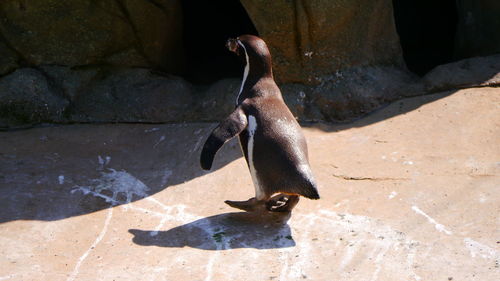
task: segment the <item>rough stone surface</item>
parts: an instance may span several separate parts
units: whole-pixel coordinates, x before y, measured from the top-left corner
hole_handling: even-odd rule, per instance
[[[424,82],[426,92],[434,92],[452,89],[456,89],[466,87],[477,86],[500,85],[500,55],[493,55],[495,56],[481,57],[475,57],[448,64],[438,66],[423,77],[423,84]]]
[[[161,75],[148,69],[134,68],[94,67],[71,69],[67,67],[53,66],[42,66],[37,69],[29,68],[20,69],[0,80],[0,108],[4,109],[0,116],[1,128],[11,128],[44,122],[66,123],[79,122],[176,122],[195,119],[200,116],[194,113],[193,106],[198,105],[193,102],[193,86],[179,77]]]
[[[0,128],[22,126],[44,122],[56,122],[65,119],[65,110],[68,104],[67,100],[60,96],[57,90],[53,88],[42,73],[34,69],[24,68],[26,69],[20,69],[0,80]]]
[[[57,64],[70,66],[109,63],[128,66],[157,67],[175,73],[180,69],[179,61],[182,57],[181,22],[180,2],[159,0],[151,1],[112,0],[96,1],[85,0],[55,1],[51,0],[29,1],[8,0],[0,2],[0,37],[19,53],[24,61],[31,65],[50,64]]]
[[[186,119],[193,101],[192,86],[181,78],[175,77],[165,77],[153,74],[149,69],[131,69],[115,70],[108,72],[102,68],[91,81],[85,84],[83,89],[80,89],[80,94],[76,95],[70,108],[71,120],[81,122],[172,122]]]
[[[221,80],[208,87],[194,86],[179,77],[164,74],[141,68],[91,67],[72,68],[60,66],[45,66],[37,68],[24,68],[0,80],[1,89],[0,107],[5,109],[0,116],[1,128],[13,128],[45,122],[67,123],[78,122],[156,122],[213,121],[223,119],[234,109],[236,96],[241,82],[237,79],[229,79]],[[46,99],[56,94],[59,101],[64,105],[60,110],[41,115],[38,108],[45,108]]]
[[[206,88],[200,88],[196,89],[196,101],[192,108],[190,108],[187,119],[192,122],[201,121],[209,121],[222,120],[225,118],[234,110],[236,102],[236,98],[240,88],[241,81],[237,79],[223,79]]]
[[[23,68],[1,79],[0,83],[9,89],[0,100],[0,107],[8,109],[0,117],[3,128],[11,128],[43,122],[69,123],[74,122],[185,122],[216,121],[222,120],[234,109],[235,101],[241,83],[239,79],[223,79],[209,86],[195,86],[178,77],[141,68],[127,68],[103,66],[70,67],[45,65],[35,68]],[[482,86],[496,86],[500,84],[500,60],[498,56],[472,58],[437,67],[421,79],[398,67],[382,66],[357,67],[338,71],[331,75],[323,77],[319,85],[306,85],[298,83],[288,83],[280,85],[285,101],[294,115],[301,121],[316,121],[321,120],[343,122],[356,119],[402,97],[415,96],[440,91]],[[60,103],[48,114],[40,115],[40,108],[44,108],[45,98],[55,96]],[[12,103],[12,96],[24,91],[22,95],[16,98],[17,102]],[[31,81],[26,84],[27,77],[21,73],[29,73]],[[36,110],[29,106],[39,104]],[[29,89],[36,89],[35,93],[29,93]]]
[[[0,76],[2,76],[11,72],[15,70],[18,66],[17,60],[18,60],[17,54],[4,43],[0,40]],[[0,38],[1,40],[1,35]]]
[[[409,73],[396,67],[358,67],[338,72],[322,79],[321,84],[314,88],[310,95],[312,98],[312,104],[321,114],[319,120],[334,121],[341,121],[352,120],[368,113],[390,101],[397,99],[403,96],[412,95],[419,89],[418,80]]]
[[[42,65],[37,68],[37,70],[42,72],[52,81],[53,85],[57,86],[67,99],[73,103],[82,95],[86,94],[91,83],[102,78],[105,73],[109,74],[113,72],[113,68],[103,67],[78,67],[72,68],[64,66],[48,65]]]
[[[500,97],[498,88],[477,88],[404,99],[356,122],[343,125],[312,125],[304,128],[312,167],[320,186],[321,199],[317,201],[302,199],[290,216],[242,213],[225,205],[224,200],[245,200],[254,194],[250,174],[236,142],[228,142],[217,156],[213,172],[203,172],[198,165],[201,146],[215,124],[125,125],[75,125],[38,128],[0,133],[0,197],[3,201],[0,216],[0,278],[4,280],[327,280],[469,280],[496,281],[500,273],[498,264],[500,258],[498,209],[500,204],[498,130]]]
[[[377,65],[403,65],[402,54],[394,23],[392,5],[391,0],[361,1],[332,1],[328,0],[318,1],[284,1],[242,0],[243,4],[261,36],[267,43],[273,56],[276,76],[280,82],[287,83],[319,84],[322,76],[331,74],[340,69],[358,66]]]
[[[73,0],[65,1],[45,0],[33,1],[5,0],[0,2],[0,83],[10,89],[0,94],[0,108],[7,109],[0,113],[0,127],[9,128],[44,122],[158,122],[213,121],[223,119],[232,109],[239,82],[230,79],[218,81],[209,87],[191,85],[176,76],[185,73],[185,55],[183,45],[183,8],[180,0]],[[499,85],[498,55],[487,58],[474,58],[438,67],[419,80],[406,71],[402,58],[401,49],[395,27],[391,0],[362,1],[324,0],[313,1],[293,0],[241,0],[243,5],[259,33],[267,42],[273,55],[275,77],[280,84],[286,101],[295,115],[301,120],[345,121],[355,119],[400,97],[473,86]],[[500,2],[492,0],[474,1],[458,0],[457,58],[499,53]],[[46,100],[52,108],[42,114],[41,109]],[[34,80],[25,84],[25,76],[18,73],[28,73]]]
[[[497,35],[500,28],[500,1],[494,0],[457,0],[457,6],[458,18],[456,44],[455,52],[457,58],[464,58],[476,56],[486,56],[500,53],[500,36]]]

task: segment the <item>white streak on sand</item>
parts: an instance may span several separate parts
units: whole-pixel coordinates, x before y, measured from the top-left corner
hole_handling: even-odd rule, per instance
[[[104,160],[99,154],[98,157],[98,161],[99,165],[103,166],[104,164]]]
[[[304,241],[299,248],[298,253],[295,254],[299,256],[298,261],[294,263],[294,264],[291,268],[291,277],[283,280],[298,280],[309,274],[305,270],[307,269],[309,264],[313,261],[311,258],[311,247],[312,249],[310,234],[310,230],[312,230],[314,225],[316,225],[316,218],[312,217],[307,225],[303,224],[305,226],[303,230],[303,235],[301,235],[301,241]]]
[[[409,250],[409,252],[407,256],[407,263],[408,269],[412,276],[416,281],[418,281],[422,280],[422,278],[414,272],[413,268],[414,266],[414,261],[416,254],[417,248],[415,246],[419,244],[417,242],[413,242],[407,247]]]
[[[78,191],[82,192],[85,195],[90,194],[96,197],[104,199],[107,202],[112,204],[113,205],[121,205],[128,204],[128,202],[119,200],[92,190],[87,187],[76,187],[78,188],[72,190],[71,193],[74,193]],[[156,212],[151,210],[139,207],[137,207],[131,204],[130,204],[126,207],[128,208],[155,216],[159,217],[163,217],[165,215],[162,213]]]
[[[205,281],[209,281],[212,280],[213,272],[213,266],[215,262],[219,255],[219,249],[217,249],[217,251],[213,254],[210,257],[210,258],[207,263],[207,271]]]
[[[7,280],[12,278],[20,274],[11,274],[9,275],[0,277],[0,281]]]
[[[287,274],[289,270],[289,261],[290,251],[289,249],[279,250],[279,256],[280,264],[282,264],[282,266],[279,278],[278,280],[283,281],[288,279],[287,276]]]
[[[225,232],[220,227],[211,225],[209,221],[203,220],[201,217],[185,212],[186,206],[181,204],[169,206],[148,195],[149,188],[141,181],[125,171],[117,171],[113,169],[106,169],[98,179],[94,179],[89,186],[76,186],[70,193],[81,192],[85,195],[91,195],[103,199],[113,206],[122,205],[128,209],[142,212],[146,214],[161,218],[160,222],[150,234],[152,236],[157,235],[161,228],[168,222],[177,222],[186,223],[193,222],[193,226],[202,230],[210,237],[219,232]],[[206,243],[215,243],[216,250],[210,255],[206,264],[206,268],[207,272],[205,280],[212,280],[214,273],[214,266],[216,262],[221,254],[222,250],[231,249],[229,240],[222,236],[222,241],[209,241]],[[111,219],[112,209],[110,208],[103,230],[87,252],[85,252],[79,260],[68,280],[74,280],[78,274],[81,264],[87,257],[92,249],[101,241],[105,234]],[[162,212],[153,211],[148,208],[138,207],[131,203],[134,195],[162,208]],[[106,162],[101,156],[98,156],[100,169],[103,170]],[[164,180],[167,180],[170,175],[168,170],[165,175]],[[111,192],[112,195],[105,194],[104,191]],[[120,194],[125,196],[118,196]]]
[[[371,270],[371,277],[365,279],[374,281],[379,279],[387,269],[390,271],[396,270],[387,265],[393,263],[403,255],[405,256],[411,254],[411,258],[407,259],[407,266],[399,269],[403,272],[405,272],[415,280],[419,281],[420,277],[413,272],[413,262],[418,246],[418,242],[406,238],[404,234],[394,230],[388,226],[382,225],[378,222],[368,217],[362,216],[356,216],[349,214],[340,214],[326,210],[320,210],[318,215],[318,220],[315,225],[321,225],[328,226],[328,231],[332,237],[336,240],[333,249],[337,255],[341,254],[337,259],[338,269],[338,274],[347,280],[357,280],[346,275],[348,270],[353,266],[354,260],[356,260],[356,270],[363,264],[358,260],[364,256],[364,260],[372,260],[364,265]],[[298,244],[303,242],[301,238]]]
[[[382,247],[375,259],[375,270],[372,275],[371,281],[375,281],[379,279],[378,278],[380,272],[382,268],[382,262],[385,255],[390,249],[392,247],[392,243],[385,243],[381,245]]]
[[[305,214],[295,214],[290,223],[290,229],[283,228],[283,232],[278,233],[278,237],[285,237],[293,231],[293,240],[297,242],[297,247],[289,247],[289,240],[282,240],[288,242],[280,246],[281,240],[268,241],[278,249],[278,259],[280,267],[277,271],[279,280],[303,279],[305,275],[309,278],[314,278],[316,267],[314,256],[318,242],[310,242],[326,238],[335,246],[325,252],[334,261],[343,265],[346,270],[353,266],[353,261],[367,254],[372,262],[361,265],[370,270],[368,277],[374,280],[380,279],[387,269],[386,263],[394,261],[395,257],[404,255],[401,271],[405,273],[408,279],[419,281],[420,277],[413,272],[413,260],[417,250],[404,235],[368,217],[343,214],[325,210],[321,210],[317,213]],[[85,195],[90,195],[104,199],[112,205],[125,205],[131,210],[140,212],[158,218],[159,222],[149,234],[154,237],[165,227],[171,228],[179,223],[183,224],[190,223],[192,227],[204,231],[207,237],[211,237],[226,230],[216,223],[185,211],[187,207],[181,204],[170,206],[148,195],[149,188],[138,179],[125,172],[106,169],[100,178],[94,180],[87,186],[76,186],[71,192],[81,192]],[[204,256],[204,280],[216,280],[220,272],[219,263],[227,257],[222,250],[231,249],[231,238],[236,240],[237,236],[226,237],[221,235],[221,241],[210,239],[204,242],[207,247],[215,250]],[[77,279],[78,270],[90,253],[90,249],[80,259],[73,273],[68,280]],[[130,202],[134,195],[153,206],[141,208]],[[324,235],[315,233],[311,231],[313,225],[319,227]],[[92,246],[96,246],[106,233],[104,229]],[[264,250],[255,256],[247,256],[246,260],[258,260]],[[346,242],[353,246],[347,248]]]
[[[446,229],[444,225],[440,224],[431,217],[425,213],[416,206],[412,206],[412,211],[413,209],[416,213],[421,215],[425,217],[430,223],[434,224],[436,229],[440,232],[443,232],[448,235],[452,235],[452,232]]]
[[[392,191],[388,197],[388,199],[392,199],[396,196],[397,196],[398,193],[396,191]]]
[[[99,162],[98,170],[103,170],[105,166],[109,164],[111,160],[111,157],[109,156],[105,156],[105,158],[102,158],[99,154],[98,156],[98,164]]]
[[[148,197],[147,191],[150,189],[144,183],[135,177],[123,170],[121,171],[117,171],[113,169],[107,169],[107,172],[103,172],[101,178],[92,181],[92,187],[83,187],[87,189],[94,191],[98,194],[102,195],[102,191],[106,190],[112,192],[112,197],[113,201],[117,201],[118,194],[123,194],[126,198],[126,203],[130,203],[135,195],[140,198]]]
[[[156,236],[161,228],[162,228],[166,221],[170,219],[170,215],[164,215],[159,224],[155,227],[154,231],[150,232],[150,236]]]
[[[152,197],[147,197],[146,199],[149,201],[154,203],[158,205],[164,209],[164,210],[169,211],[171,207],[166,205],[162,203],[156,199]]]
[[[207,272],[206,276],[205,281],[211,281],[212,279],[213,273],[213,269],[214,265],[221,254],[222,250],[231,249],[229,242],[223,235],[221,238],[221,242],[215,242],[216,250],[210,257],[207,263]],[[209,222],[208,225],[203,225],[199,227],[202,229],[208,234],[213,237],[213,236],[217,231],[214,230],[217,228],[213,227]],[[223,229],[219,229],[218,232],[222,232],[225,230]]]
[[[279,249],[278,252],[278,258],[280,262],[281,268],[280,274],[278,280],[283,281],[290,280],[289,276],[291,272],[297,264],[290,260],[295,256],[299,255],[297,249],[299,248],[291,247],[285,242],[284,244],[280,238],[279,240],[275,241]],[[287,229],[281,229],[278,237],[282,238],[287,236],[292,234],[288,233]],[[310,242],[304,239],[300,240],[304,243],[300,243],[301,247],[310,247],[309,243]],[[312,224],[315,223],[315,217],[313,217],[308,221]],[[298,233],[292,235],[294,238],[298,236]],[[294,266],[289,266],[291,262]],[[302,226],[302,221],[300,223]],[[289,230],[292,231],[292,229]]]
[[[190,150],[190,153],[196,152],[198,151],[201,144],[204,139],[204,136],[200,136],[194,146],[193,149]]]
[[[162,216],[162,218],[160,222],[150,234],[150,236],[156,236],[161,228],[162,228],[167,221],[179,221],[183,223],[190,221],[194,221],[201,218],[200,217],[189,214],[185,212],[186,205],[181,205],[167,206],[152,197],[148,197],[147,200],[156,204],[163,208],[165,212]],[[214,233],[209,232],[212,234]]]
[[[157,217],[161,219],[159,223],[155,228],[153,232],[150,233],[151,237],[157,235],[159,231],[167,221],[179,221],[183,223],[200,219],[202,217],[195,216],[185,212],[186,205],[180,205],[168,206],[164,204],[152,197],[147,197],[146,200],[155,204],[161,207],[165,212],[163,213],[140,207],[134,205],[128,201],[118,200],[115,196],[111,197],[102,193],[94,191],[87,187],[77,187],[70,192],[74,193],[78,191],[82,192],[85,195],[89,194],[95,197],[102,198],[107,202],[113,205],[126,205],[126,208],[129,209],[140,212]]]
[[[338,269],[341,272],[345,271],[345,267],[350,263],[354,256],[358,251],[359,247],[359,242],[358,244],[357,241],[346,247],[345,254],[344,254]],[[361,242],[363,241],[358,241]]]
[[[153,145],[153,149],[154,148],[157,146],[167,138],[163,135],[162,135],[158,141]]]
[[[500,259],[500,253],[494,249],[487,246],[471,239],[472,238],[465,238],[464,241],[466,247],[469,251],[472,257],[474,258],[477,256],[479,256],[485,259]]]
[[[479,202],[482,203],[486,202],[488,199],[488,197],[484,194],[480,194],[479,198]]]
[[[105,235],[108,229],[109,224],[111,220],[113,212],[113,208],[111,206],[108,210],[104,225],[101,231],[98,236],[92,244],[88,249],[79,259],[73,271],[67,280],[70,281],[75,280],[76,276],[78,275],[80,266],[87,257],[92,250],[96,247],[103,238]]]
[[[161,130],[160,129],[155,127],[156,128],[147,129],[143,132],[148,133],[149,133],[157,131]]]

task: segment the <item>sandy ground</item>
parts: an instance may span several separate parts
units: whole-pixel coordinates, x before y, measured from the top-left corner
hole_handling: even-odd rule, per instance
[[[203,142],[215,124],[127,125],[79,125],[46,127],[0,133],[0,280],[370,280],[500,280],[500,88],[477,88],[401,100],[357,122],[341,125],[304,125],[313,170],[320,185],[321,200],[315,201],[302,199],[291,215],[240,212],[225,205],[224,200],[246,200],[254,194],[251,178],[236,141],[229,142],[217,156],[214,170],[206,173],[199,168],[198,159]]]

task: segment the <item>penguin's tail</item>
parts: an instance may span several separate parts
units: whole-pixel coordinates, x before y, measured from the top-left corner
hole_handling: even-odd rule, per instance
[[[292,186],[288,186],[285,188],[278,189],[274,190],[274,193],[281,193],[289,195],[296,195],[304,197],[310,199],[315,200],[320,199],[320,196],[317,189],[315,184],[310,182],[306,184],[296,185]]]
[[[315,200],[320,199],[320,197],[317,186],[314,180],[310,178],[302,182],[302,184],[296,185],[292,188],[287,188],[289,194],[293,195],[298,195],[302,196],[306,198]]]
[[[310,199],[316,200],[320,198],[316,182],[308,165],[300,165],[297,173],[289,173],[279,180],[281,186],[273,190],[276,193],[284,193],[290,195],[298,195]]]
[[[298,194],[304,197],[315,200],[320,199],[320,194],[319,196],[317,185],[309,165],[302,165],[300,166],[300,170],[301,180],[302,184],[299,184],[299,190]]]
[[[314,185],[310,186],[309,187],[302,190],[301,191],[300,195],[309,199],[311,199],[315,200],[320,199],[320,196],[317,189],[316,185],[312,184]]]

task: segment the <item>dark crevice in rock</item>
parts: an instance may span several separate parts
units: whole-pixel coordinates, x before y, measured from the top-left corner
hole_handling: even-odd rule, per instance
[[[44,76],[47,81],[47,83],[52,92],[67,100],[71,104],[71,100],[69,96],[60,84],[46,71],[41,67],[36,66],[32,68],[34,68],[37,70]]]
[[[91,0],[91,6],[93,6],[89,8],[93,9],[97,8],[112,17],[115,17],[125,22],[126,22],[126,19],[124,15],[120,10],[120,12],[116,12],[115,10],[110,9],[105,6],[106,2],[99,0]],[[115,2],[118,6],[119,7],[118,3],[115,1],[122,1],[120,0],[114,0]]]
[[[135,44],[134,45],[137,52],[147,61],[149,65],[154,66],[155,68],[159,67],[154,62],[150,60],[144,49],[144,46],[139,34],[138,28],[137,27],[132,19],[131,15],[126,5],[123,0],[115,0],[115,2],[124,16],[123,18],[125,22],[129,25],[132,31],[134,36],[134,40]]]
[[[436,66],[454,61],[455,36],[458,17],[457,13],[456,0],[450,0],[437,1],[429,0],[393,0],[394,14],[396,28],[399,35],[405,61],[408,68],[415,73],[422,76]]]
[[[305,6],[303,2],[299,0],[294,1],[295,5],[294,9],[295,17],[295,26],[297,53],[298,59],[301,63],[302,67],[305,67],[308,63],[304,61],[305,57],[304,54],[310,50],[310,43],[311,41],[309,37],[310,36],[309,23],[309,16],[306,10]]]
[[[0,80],[3,77],[7,76],[15,72],[18,68],[17,65],[16,67],[12,67],[7,70],[6,70],[1,74],[0,75]]]
[[[122,48],[114,49],[104,52],[103,57],[107,59],[116,55],[118,55],[129,50],[137,50],[136,44],[132,45],[134,46],[125,46]],[[105,64],[107,63],[102,63]]]
[[[4,43],[6,47],[14,53],[17,57],[17,63],[22,67],[28,67],[33,65],[22,53],[15,48],[3,34],[0,30],[0,41]],[[0,10],[0,17],[3,17],[3,15]]]
[[[242,64],[237,57],[226,49],[225,46],[227,39],[236,37],[243,34],[248,34],[259,35],[253,23],[245,9],[239,1],[229,0],[210,1],[202,0],[182,0],[183,22],[183,44],[185,49],[187,61],[187,70],[184,76],[188,81],[197,84],[211,84],[225,78],[241,77],[243,72],[243,68]]]
[[[161,4],[154,0],[147,0],[147,2],[151,3],[153,5],[157,8],[161,10],[165,15],[168,15],[167,9]]]

